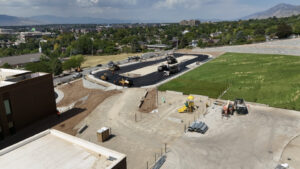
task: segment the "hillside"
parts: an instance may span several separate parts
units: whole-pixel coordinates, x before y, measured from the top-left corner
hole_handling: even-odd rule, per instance
[[[265,11],[264,11],[247,16],[241,19],[264,19],[276,16],[278,18],[287,17],[295,15],[299,15],[300,13],[300,6],[298,6],[282,3],[283,4],[279,4]]]
[[[13,16],[4,15],[0,15],[0,26],[13,26],[28,25],[32,25],[39,24],[39,22],[37,22],[28,18],[17,17]]]

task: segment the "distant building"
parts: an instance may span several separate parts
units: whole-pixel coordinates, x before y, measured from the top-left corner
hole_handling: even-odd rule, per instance
[[[210,37],[214,38],[219,36],[223,33],[220,31],[213,33],[210,34]]]
[[[50,32],[43,32],[35,31],[33,32],[21,32],[20,34],[20,38],[19,38],[20,40],[25,42],[27,38],[41,38],[43,36],[50,36],[54,34]]]
[[[194,48],[198,46],[198,40],[191,40],[193,41],[189,43],[189,46],[194,47]]]
[[[184,35],[190,32],[188,31],[190,30],[185,30],[181,33]]]
[[[168,48],[169,48],[169,46],[164,44],[155,44],[153,45],[146,45],[147,49],[158,51],[161,50]]]
[[[28,63],[35,62],[39,62],[42,54],[40,53],[36,53],[32,54],[29,54],[16,56],[12,56],[4,57],[0,58],[0,66],[2,66],[6,63],[7,63],[14,67],[18,66],[22,66]]]
[[[12,135],[33,123],[52,114],[56,114],[56,106],[52,74],[42,73],[33,73],[29,71],[22,70],[4,69],[0,69],[0,140],[7,136]]]
[[[2,34],[3,36],[3,34],[7,35],[11,34],[15,34],[15,31],[12,29],[6,29],[0,28],[0,34]]]
[[[26,168],[35,169],[41,169],[45,168],[50,169],[121,169],[127,169],[126,159],[125,155],[81,139],[61,132],[56,130],[50,129],[52,130],[47,130],[27,139],[0,151],[0,156],[1,158],[0,163],[1,169],[22,169]]]
[[[201,22],[198,20],[183,20],[178,24],[185,26],[198,26]]]

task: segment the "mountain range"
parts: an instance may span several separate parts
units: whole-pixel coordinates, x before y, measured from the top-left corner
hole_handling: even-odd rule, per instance
[[[252,19],[264,19],[276,16],[278,18],[287,17],[295,15],[299,15],[300,13],[300,6],[291,5],[289,4],[281,3],[265,11],[260,12],[256,13],[253,14],[242,18],[243,20]]]
[[[20,17],[4,15],[0,15],[0,26],[14,26],[29,25],[33,25],[54,24],[102,24],[123,23],[136,23],[139,21],[131,20],[109,19],[98,18],[88,17],[63,17],[48,15],[44,15],[29,17]]]
[[[87,17],[63,17],[48,15],[44,15],[29,17],[20,17],[4,15],[0,15],[0,26],[12,26],[29,25],[52,24],[101,24],[124,23],[128,23],[151,22],[156,22],[154,21],[144,21],[132,20],[110,19],[99,18]],[[279,18],[284,17],[288,17],[294,15],[299,15],[300,13],[300,6],[298,6],[287,4],[282,3],[275,6],[265,11],[259,12],[239,19],[245,20],[252,19],[263,19],[275,16]],[[205,20],[199,19],[203,22],[204,21],[222,21],[218,19],[209,20]]]

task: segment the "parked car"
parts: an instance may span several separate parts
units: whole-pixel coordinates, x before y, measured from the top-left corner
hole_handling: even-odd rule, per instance
[[[74,75],[73,73],[73,78],[76,78],[74,79],[82,77],[82,73],[75,73]]]

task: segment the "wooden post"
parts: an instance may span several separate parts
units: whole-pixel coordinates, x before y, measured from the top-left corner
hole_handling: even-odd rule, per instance
[[[148,166],[148,160],[147,163],[147,169],[148,169],[149,164]]]
[[[167,153],[167,143],[165,143],[165,153]]]
[[[135,122],[137,122],[137,116],[135,112]]]

